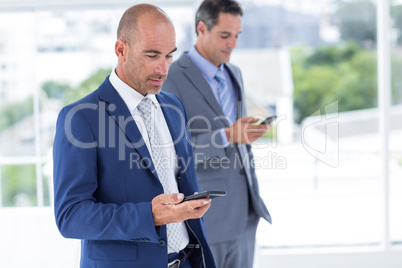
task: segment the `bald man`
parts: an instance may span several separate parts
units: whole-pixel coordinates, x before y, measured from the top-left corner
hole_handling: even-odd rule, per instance
[[[212,204],[207,198],[183,202],[183,198],[198,191],[197,181],[189,138],[186,130],[187,118],[183,105],[174,95],[160,91],[172,61],[172,55],[176,49],[174,27],[165,13],[155,5],[141,4],[129,8],[122,17],[118,28],[115,52],[118,59],[118,65],[99,87],[86,97],[63,108],[59,115],[54,145],[54,169],[55,215],[57,225],[63,237],[81,239],[81,267],[114,268],[159,268],[163,267],[200,268],[216,267],[206,239],[203,223],[200,219]]]

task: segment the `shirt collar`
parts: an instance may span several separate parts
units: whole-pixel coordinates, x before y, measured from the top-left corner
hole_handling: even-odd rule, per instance
[[[152,103],[154,104],[155,108],[159,108],[159,104],[156,98],[155,94],[148,94],[144,96],[134,89],[121,80],[117,75],[115,71],[116,70],[113,70],[109,78],[109,80],[112,85],[118,92],[128,107],[130,111],[132,111],[136,109],[138,105],[144,98],[148,98],[151,99]]]
[[[212,81],[218,70],[219,68],[223,73],[224,69],[224,64],[222,64],[218,67],[217,67],[212,63],[206,59],[199,53],[195,47],[194,45],[187,54],[187,55],[198,68],[204,76],[208,81]]]

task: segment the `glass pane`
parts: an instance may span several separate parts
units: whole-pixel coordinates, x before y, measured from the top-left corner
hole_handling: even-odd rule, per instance
[[[402,217],[401,213],[402,207],[402,147],[400,144],[400,138],[402,134],[401,128],[391,130],[390,137],[390,238],[393,245],[402,245],[402,228],[399,226],[402,226]],[[400,119],[402,115],[400,107],[392,107],[395,108],[399,108],[395,110],[397,110],[399,114],[398,116]]]
[[[35,148],[35,128],[33,114],[33,100],[35,85],[33,57],[34,37],[34,30],[33,17],[31,13],[19,12],[21,13],[2,13],[0,17],[0,122],[0,156],[12,156],[33,155]],[[13,25],[13,27],[8,26]]]
[[[381,204],[383,198],[381,190],[380,147],[378,131],[376,25],[376,7],[373,1],[295,1],[287,0],[245,5],[245,12],[239,46],[232,57],[232,62],[241,67],[245,85],[249,115],[266,116],[275,112],[279,117],[275,124],[276,140],[262,140],[253,145],[261,194],[271,212],[274,222],[272,226],[261,220],[258,232],[258,242],[260,247],[268,249],[293,249],[366,246],[380,245],[383,231],[382,226],[383,218],[372,215],[383,215]]]
[[[391,8],[391,22],[392,20],[391,29],[391,43],[392,47],[391,58],[392,65],[391,69],[392,81],[391,80],[392,88],[392,104],[402,104],[402,79],[400,75],[402,68],[402,55],[400,49],[402,46],[402,3],[399,1],[392,1]]]
[[[391,71],[392,99],[393,106],[390,111],[391,115],[390,122],[391,129],[389,139],[390,161],[390,238],[393,245],[402,245],[402,229],[399,227],[402,226],[402,216],[400,212],[402,208],[402,148],[400,140],[402,133],[402,79],[400,74],[402,71],[402,56],[401,52],[402,44],[402,3],[399,1],[392,1],[391,8],[392,25],[391,26],[391,64],[392,62]]]
[[[91,10],[43,11],[35,13],[37,42],[35,54],[36,74],[39,88],[41,92],[40,105],[41,109],[40,122],[41,154],[47,155],[51,149],[55,132],[55,127],[58,113],[64,105],[75,101],[96,89],[99,85],[111,71],[111,67],[115,60],[113,50],[115,39],[116,22],[114,18],[116,12],[112,9]]]
[[[44,206],[48,206],[52,204],[53,202],[53,163],[51,158],[48,158],[48,162],[46,164],[42,165],[42,173],[43,193],[43,200]]]
[[[36,184],[35,174],[36,170],[35,165],[5,165],[0,167],[1,191],[1,199],[3,207],[18,207],[33,206],[37,205],[37,201]]]

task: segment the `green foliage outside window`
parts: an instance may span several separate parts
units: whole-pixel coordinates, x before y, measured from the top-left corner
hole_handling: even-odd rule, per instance
[[[304,118],[309,116],[333,102],[338,101],[338,108],[340,112],[370,108],[377,107],[377,55],[375,50],[369,50],[360,48],[356,43],[348,43],[343,46],[330,46],[318,48],[315,51],[304,47],[296,47],[291,49],[292,66],[294,87],[294,107],[296,111],[296,120],[299,124]],[[402,54],[395,50],[391,56],[392,104],[398,104],[402,103],[402,78],[400,74],[402,71]]]
[[[99,70],[86,79],[76,88],[74,88],[66,92],[64,99],[64,104],[68,104],[78,100],[87,95],[98,88],[99,86],[111,72],[111,69],[99,69]]]
[[[82,82],[79,86],[75,88],[68,84],[51,80],[47,81],[42,84],[42,89],[50,99],[58,99],[62,100],[63,104],[66,105],[78,100],[87,95],[98,88],[99,86],[111,72],[111,69],[100,69],[97,71]]]
[[[336,46],[323,47],[311,52],[306,48],[295,48],[291,50],[294,85],[294,106],[297,114],[296,121],[300,123],[304,118],[309,116],[333,102],[338,101],[339,107],[339,112],[369,108],[377,106],[377,80],[376,57],[375,51],[366,50],[360,49],[356,44],[350,43],[342,47]]]
[[[35,173],[35,165],[7,165],[3,166],[0,166],[1,185],[2,193],[1,192],[2,200],[2,205],[6,207],[13,206],[33,206],[37,204],[36,184]]]
[[[43,83],[42,88],[43,90],[46,94],[48,98],[55,99],[64,99],[64,95],[71,90],[72,90],[71,86],[69,84],[55,81],[51,80],[50,80]]]
[[[31,96],[29,97],[28,97],[24,100],[12,103],[7,104],[1,107],[0,108],[0,132],[1,132],[6,129],[28,116],[33,114],[33,97]]]

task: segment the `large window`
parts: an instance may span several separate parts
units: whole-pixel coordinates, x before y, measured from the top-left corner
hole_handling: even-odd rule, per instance
[[[259,245],[267,252],[288,249],[297,252],[375,247],[383,245],[384,224],[390,224],[384,216],[383,168],[381,164],[381,140],[379,126],[377,63],[377,42],[376,3],[372,1],[357,0],[353,1],[272,1],[268,3],[248,3],[243,22],[244,36],[240,36],[240,48],[233,59],[242,67],[250,107],[263,106],[267,111],[276,112],[281,120],[277,120],[277,140],[268,142],[265,147],[260,144],[253,149],[260,165],[258,171],[261,192],[273,216],[273,226],[262,221],[258,234]],[[391,225],[401,220],[396,209],[397,187],[392,187]],[[401,164],[394,149],[390,164],[395,172],[401,172]],[[393,102],[398,104],[399,82],[393,81]],[[400,229],[393,228],[393,240],[402,234]],[[398,183],[398,176],[391,176],[391,183]],[[390,147],[396,148],[397,141],[390,140]],[[399,34],[398,26],[394,23],[392,29]],[[393,64],[398,65],[399,59],[393,56]],[[399,36],[395,34],[391,37],[397,41]],[[398,80],[398,74],[393,79]]]
[[[402,134],[402,53],[402,1],[388,1],[391,13],[389,36],[391,67],[391,84],[389,89],[391,94],[388,119],[390,131],[382,135],[379,123],[383,114],[379,105],[378,68],[385,68],[379,65],[376,16],[378,8],[375,0],[354,0],[344,1],[322,0],[240,1],[244,7],[243,28],[231,61],[241,68],[245,84],[248,114],[262,116],[276,112],[278,119],[267,137],[255,143],[253,147],[261,194],[273,218],[273,226],[261,221],[257,234],[259,256],[272,256],[285,253],[369,251],[402,244],[402,206],[402,148],[399,139]],[[102,6],[83,6],[78,4],[61,8],[53,5],[46,7],[41,0],[39,5],[27,5],[31,9],[0,11],[0,215],[15,217],[13,211],[28,207],[28,214],[50,210],[53,202],[52,177],[52,146],[57,116],[61,108],[94,90],[112,70],[116,63],[113,51],[118,20],[126,8],[133,3],[117,4],[102,2]],[[160,6],[172,17],[177,33],[177,58],[194,43],[194,12],[200,1],[166,1]],[[57,258],[65,260],[63,268],[77,264],[78,250],[75,243],[69,247],[69,253]],[[15,219],[1,223],[14,230],[6,235],[26,234]],[[383,159],[384,135],[389,139],[389,170],[384,170]],[[49,258],[49,267],[61,267],[56,259]],[[11,253],[0,266],[12,266]],[[57,229],[52,230],[46,237],[57,236]],[[53,226],[52,222],[47,221],[43,226]],[[38,226],[34,231],[46,231]],[[267,267],[260,261],[257,267]],[[0,249],[7,245],[0,242]]]

